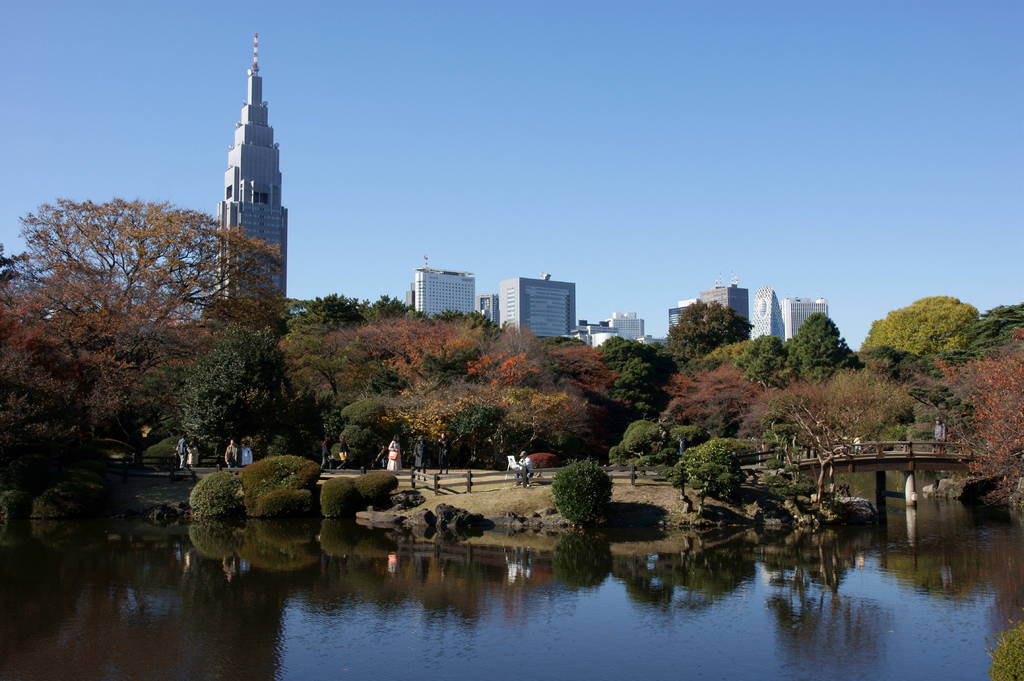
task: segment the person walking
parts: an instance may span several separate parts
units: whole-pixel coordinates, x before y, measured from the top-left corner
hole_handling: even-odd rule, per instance
[[[426,469],[428,465],[429,459],[426,442],[423,435],[419,435],[414,446],[414,470],[418,470],[423,473],[426,473]]]
[[[186,439],[183,434],[178,441],[176,446],[177,462],[177,468],[184,469],[187,462]]]
[[[253,463],[253,452],[249,441],[248,443],[244,437],[242,442],[243,446],[241,450],[241,466],[244,467]]]
[[[398,435],[396,434],[393,438],[387,449],[388,452],[386,470],[393,472],[399,472],[402,470],[401,455],[401,448]]]
[[[330,441],[328,437],[325,437],[321,443],[321,471],[331,468],[330,455]]]
[[[190,470],[194,467],[199,466],[200,462],[200,453],[198,444],[193,437],[186,446],[187,454],[187,466]]]
[[[440,473],[448,474],[449,470],[449,444],[446,438],[446,434],[442,432],[437,445],[437,465]]]
[[[225,464],[229,468],[237,468],[240,460],[240,450],[233,439],[229,439],[229,442],[225,450],[224,455]]]
[[[521,479],[522,485],[525,488],[530,486],[529,482],[533,462],[524,450],[520,455],[518,462],[519,470],[516,477]]]
[[[933,432],[934,440],[940,443],[942,443],[946,441],[948,434],[948,430],[946,425],[940,418],[936,418]],[[944,447],[942,444],[938,444],[934,448],[938,455],[945,455]]]
[[[344,469],[349,465],[349,447],[346,439],[342,438],[339,443],[338,460],[338,467]]]

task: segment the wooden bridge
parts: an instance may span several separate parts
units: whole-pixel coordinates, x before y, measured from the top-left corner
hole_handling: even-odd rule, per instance
[[[883,510],[885,497],[904,499],[908,506],[916,505],[917,497],[915,471],[968,471],[973,455],[962,443],[931,441],[878,441],[873,442],[845,443],[837,447],[830,462],[826,462],[825,466],[831,466],[833,472],[844,473],[872,472],[876,473],[876,505]],[[822,464],[811,451],[800,451],[794,461],[802,472],[816,477],[820,472]],[[740,462],[745,469],[762,469],[767,461],[777,456],[777,451],[769,450],[739,456]],[[903,492],[885,491],[885,471],[903,471],[905,478]]]

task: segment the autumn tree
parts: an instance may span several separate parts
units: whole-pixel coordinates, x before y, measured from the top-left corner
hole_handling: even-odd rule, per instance
[[[975,474],[996,479],[998,486],[996,499],[1020,501],[1023,495],[1021,487],[1024,476],[1024,351],[1016,350],[972,362],[961,368],[950,368],[950,380],[973,407],[972,418],[962,427],[956,428],[957,434],[968,442],[975,457],[971,467]]]
[[[786,344],[787,366],[794,374],[805,380],[818,381],[830,377],[835,371],[846,368],[858,368],[860,365],[855,354],[850,350],[833,321],[823,313],[818,312],[808,316],[795,336]]]
[[[861,349],[884,345],[922,355],[935,353],[946,350],[958,350],[966,348],[968,341],[967,333],[978,317],[977,309],[953,297],[935,296],[921,299],[906,307],[890,311],[885,318],[874,321]]]
[[[665,389],[671,398],[662,416],[676,423],[699,426],[715,437],[731,437],[737,435],[749,412],[757,403],[763,393],[760,387],[744,378],[737,368],[727,363],[712,370],[692,375],[681,373],[673,376]]]
[[[810,450],[817,459],[819,468],[817,483],[818,499],[823,498],[826,483],[831,483],[835,458],[848,452],[854,438],[865,440],[879,440],[886,431],[896,424],[912,420],[912,401],[899,385],[870,372],[860,371],[843,371],[822,382],[802,382],[793,384],[772,396],[764,422],[768,427],[789,426],[796,435],[798,444]]]
[[[716,302],[708,303],[697,301],[688,306],[680,313],[678,322],[669,329],[668,340],[668,350],[683,361],[690,361],[704,356],[721,346],[746,340],[749,336],[752,325],[735,311]]]
[[[26,251],[16,262],[13,280],[3,290],[4,304],[23,324],[38,325],[69,361],[87,368],[81,376],[88,386],[87,401],[95,418],[113,414],[125,403],[135,380],[146,371],[189,354],[194,346],[197,324],[203,312],[234,292],[249,297],[274,296],[271,274],[276,269],[277,255],[269,246],[236,232],[223,232],[210,215],[165,204],[115,199],[107,203],[77,202],[61,199],[21,218]]]

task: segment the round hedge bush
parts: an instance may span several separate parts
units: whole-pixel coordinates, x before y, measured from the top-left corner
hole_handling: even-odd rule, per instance
[[[552,494],[556,508],[565,519],[574,524],[591,524],[603,517],[612,494],[612,481],[604,471],[594,461],[587,459],[571,463],[557,473],[552,484]]]
[[[229,516],[239,513],[242,509],[242,484],[234,474],[226,471],[214,473],[200,479],[193,488],[189,498],[189,502],[193,515],[203,518]]]
[[[1002,633],[997,640],[995,648],[989,651],[992,659],[992,663],[989,674],[992,681],[1024,681],[1024,621],[1016,626]]]
[[[49,488],[33,501],[31,513],[32,518],[68,518],[81,517],[98,514],[103,508],[106,500],[106,488],[102,481],[96,481],[100,477],[88,471],[82,471],[69,475],[66,479]]]
[[[680,464],[685,475],[685,482],[702,496],[708,496],[719,499],[728,499],[735,495],[744,479],[744,475],[733,450],[732,440],[716,438],[696,447],[688,449],[685,453]]]
[[[354,481],[348,478],[333,478],[322,485],[320,495],[320,504],[322,515],[327,518],[350,517],[367,506],[367,502],[357,488]]]
[[[32,497],[29,493],[19,490],[9,490],[0,493],[0,518],[7,520],[26,518],[30,515],[32,507]]]
[[[312,492],[320,477],[321,471],[318,463],[303,457],[286,455],[265,458],[242,469],[239,475],[244,493],[244,503],[251,515],[261,497],[272,491],[281,489],[297,491],[303,489]]]
[[[250,515],[260,518],[282,518],[309,515],[312,509],[312,492],[307,489],[292,489],[278,488],[261,495],[249,509]]]
[[[170,436],[146,448],[143,453],[143,461],[147,463],[154,463],[158,465],[163,465],[169,462],[175,465],[178,461],[177,446],[180,436]]]
[[[390,507],[389,496],[391,491],[396,490],[399,484],[396,476],[386,471],[372,471],[356,478],[354,483],[357,491],[361,494],[367,505],[372,505],[378,508]]]

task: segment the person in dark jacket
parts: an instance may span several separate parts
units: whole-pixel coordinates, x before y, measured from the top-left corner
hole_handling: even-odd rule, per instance
[[[427,449],[427,444],[423,435],[419,435],[414,446],[414,470],[418,470],[425,473],[429,463],[429,457]]]
[[[440,473],[448,474],[449,470],[449,445],[445,433],[441,433],[440,438],[437,444],[437,457],[438,455],[437,465]]]

